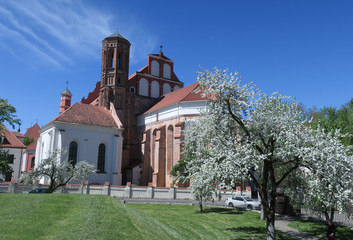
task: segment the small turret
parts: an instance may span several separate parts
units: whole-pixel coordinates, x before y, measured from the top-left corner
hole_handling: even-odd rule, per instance
[[[66,85],[66,88],[61,94],[60,108],[60,112],[59,112],[60,114],[67,110],[71,105],[71,98],[72,94],[71,93],[68,89]]]

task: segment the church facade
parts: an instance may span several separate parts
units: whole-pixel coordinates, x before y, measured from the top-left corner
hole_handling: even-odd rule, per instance
[[[121,185],[130,182],[137,185],[149,185],[161,187],[170,187],[173,182],[169,174],[171,168],[182,158],[182,132],[188,120],[198,118],[201,109],[205,108],[207,101],[194,91],[197,87],[196,83],[186,87],[178,78],[174,71],[174,62],[165,56],[161,50],[158,54],[148,54],[148,62],[146,66],[129,76],[129,66],[130,42],[117,32],[102,40],[102,55],[101,80],[97,82],[93,91],[85,98],[71,106],[71,93],[67,88],[61,95],[60,114],[50,122],[40,129],[40,137],[37,142],[36,157],[36,165],[52,151],[58,148],[67,148],[67,157],[74,163],[81,161],[87,161],[97,167],[97,174],[89,178],[90,184],[103,184],[107,181],[114,185]]]

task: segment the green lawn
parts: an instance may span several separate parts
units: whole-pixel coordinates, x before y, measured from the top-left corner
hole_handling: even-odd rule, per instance
[[[260,239],[265,239],[265,222],[259,220],[259,214],[255,212],[209,207],[205,207],[205,213],[199,214],[197,206],[177,205],[137,204],[124,204],[111,197],[104,196],[84,195],[38,194],[0,194],[0,239],[76,239],[157,239],[161,240],[168,239],[235,239],[239,240]],[[277,232],[278,240],[287,240],[292,239],[285,234]]]
[[[296,220],[298,221],[294,221],[288,225],[299,230],[303,232],[306,232],[317,237],[325,239],[326,234],[325,229],[325,223],[323,222],[316,222],[308,220]],[[349,228],[345,227],[337,227],[336,229],[337,231],[336,236],[337,234],[336,238],[340,240],[352,240],[353,238],[353,230]]]

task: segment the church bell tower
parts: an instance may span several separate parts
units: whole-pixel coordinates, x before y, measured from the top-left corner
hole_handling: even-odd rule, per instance
[[[126,95],[128,87],[129,59],[130,46],[130,42],[119,33],[116,32],[109,36],[105,38],[102,42],[102,58],[101,81],[101,86],[99,98],[99,105],[107,108],[108,110],[110,107],[110,102],[112,102],[120,119],[124,122],[125,116],[124,116],[126,104],[125,103],[127,99]]]

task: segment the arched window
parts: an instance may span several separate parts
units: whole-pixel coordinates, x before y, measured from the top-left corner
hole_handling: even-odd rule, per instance
[[[152,61],[151,64],[151,74],[155,76],[159,77],[159,63],[156,61]]]
[[[159,83],[157,81],[153,81],[151,85],[151,97],[156,98],[158,98],[160,95],[159,87]]]
[[[167,173],[169,174],[174,164],[174,158],[173,160],[174,154],[174,129],[172,125],[171,125],[167,128],[166,141],[167,149],[166,147],[167,153]]]
[[[114,68],[114,52],[113,52],[111,53],[110,54],[111,57],[110,68]]]
[[[140,79],[139,84],[139,95],[144,96],[148,96],[148,82],[145,78],[141,78],[143,79]]]
[[[121,57],[119,52],[117,60],[117,68],[120,68],[121,66]]]
[[[164,83],[163,86],[163,95],[168,93],[171,92],[171,87],[168,83]]]
[[[35,157],[32,157],[31,160],[30,168],[33,169],[35,166]]]
[[[104,144],[100,144],[99,146],[98,153],[98,161],[97,168],[98,172],[102,172],[102,173],[104,172],[105,164],[105,154],[106,148]]]
[[[77,148],[78,146],[77,142],[73,141],[71,141],[69,147],[69,163],[70,161],[72,165],[73,165],[74,167],[77,162]]]
[[[169,64],[164,63],[163,66],[163,76],[164,78],[171,79],[171,68]]]
[[[109,93],[108,102],[114,102],[114,96],[113,92],[111,92]]]
[[[175,87],[174,85],[174,91],[179,89],[180,87],[176,85]]]

